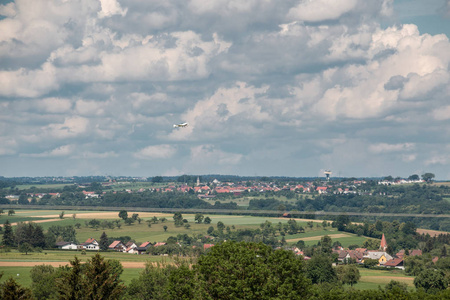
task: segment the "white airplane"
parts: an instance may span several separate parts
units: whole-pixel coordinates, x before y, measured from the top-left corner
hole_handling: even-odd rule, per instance
[[[182,123],[180,124],[174,124],[173,126],[174,128],[187,127],[188,125],[188,123]]]

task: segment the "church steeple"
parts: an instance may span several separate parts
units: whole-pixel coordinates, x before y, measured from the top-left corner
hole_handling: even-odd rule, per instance
[[[380,245],[380,249],[384,251],[386,251],[388,245],[387,244],[384,233],[383,232],[381,241]]]

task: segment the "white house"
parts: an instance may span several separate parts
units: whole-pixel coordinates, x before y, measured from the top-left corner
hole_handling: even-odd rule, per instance
[[[99,250],[99,243],[93,238],[91,238],[86,241],[86,242],[81,244],[82,248],[82,249],[89,250]]]
[[[54,245],[56,246],[60,249],[67,250],[77,250],[78,246],[78,245],[72,242],[58,242]]]

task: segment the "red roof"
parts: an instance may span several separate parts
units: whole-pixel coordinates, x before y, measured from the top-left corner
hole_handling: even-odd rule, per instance
[[[399,258],[395,258],[390,260],[389,260],[383,265],[386,267],[395,267],[400,265],[403,264],[403,259]]]
[[[138,247],[146,247],[151,243],[149,242],[145,242],[143,243]]]
[[[204,244],[203,247],[204,251],[205,250],[214,246],[214,244]]]
[[[115,248],[117,246],[121,243],[123,242],[117,240],[115,241],[110,245],[109,244],[109,248]]]

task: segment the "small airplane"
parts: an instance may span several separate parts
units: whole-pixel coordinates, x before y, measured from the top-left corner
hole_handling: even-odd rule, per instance
[[[187,127],[188,125],[188,123],[182,123],[180,124],[174,124],[173,126],[174,128]]]

